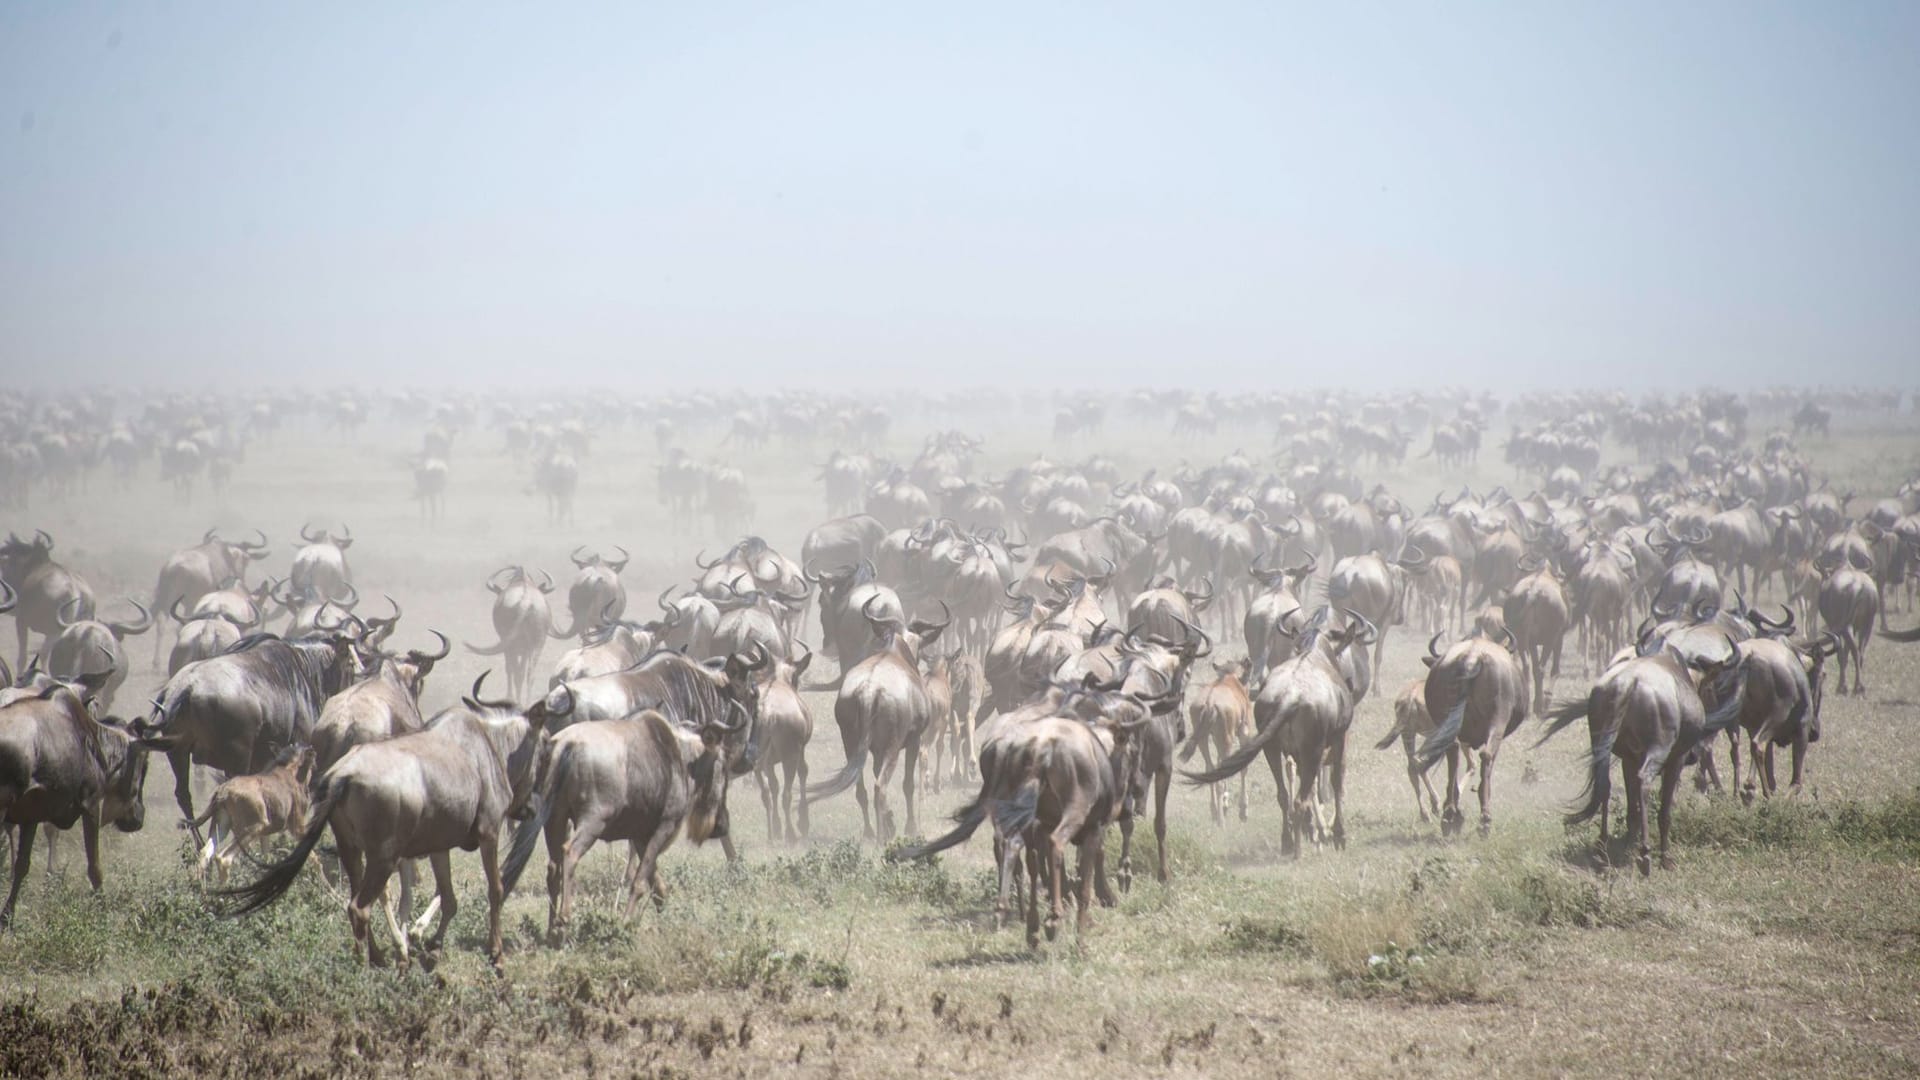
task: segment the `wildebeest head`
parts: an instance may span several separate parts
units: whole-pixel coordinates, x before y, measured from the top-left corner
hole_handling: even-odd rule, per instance
[[[10,532],[4,544],[0,544],[0,572],[16,581],[41,564],[48,561],[54,545],[52,538],[42,530],[36,530],[33,540],[23,540]]]

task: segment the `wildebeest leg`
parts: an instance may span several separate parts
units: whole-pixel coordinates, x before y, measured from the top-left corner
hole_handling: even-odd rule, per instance
[[[1479,781],[1478,788],[1481,813],[1478,834],[1484,839],[1489,833],[1491,824],[1492,772],[1494,753],[1491,749],[1482,749],[1479,754]]]
[[[797,756],[798,760],[787,764],[787,781],[784,796],[785,802],[790,811],[794,800],[796,779],[802,794],[798,807],[798,835],[803,837],[809,834],[810,826],[808,803],[804,796],[804,790],[807,783],[808,769],[803,753]],[[794,838],[794,830],[790,819],[788,838],[791,842]]]
[[[769,760],[763,760],[755,772],[755,776],[766,815],[769,844],[778,843],[783,839],[778,808],[778,782],[774,771],[779,765]]]
[[[551,943],[558,944],[560,936],[571,923],[573,901],[577,885],[577,866],[598,839],[606,823],[603,819],[583,818],[568,836],[568,825],[556,815],[548,820],[547,840],[551,863],[557,863],[559,883],[557,917],[550,915],[549,936]],[[646,860],[644,854],[634,880],[629,885],[630,895],[637,890],[639,881],[646,874]],[[631,915],[632,902],[629,898],[625,913]],[[561,821],[557,829],[554,821]]]
[[[175,780],[175,792],[176,802],[186,820],[195,846],[199,847],[203,842],[197,826],[191,824],[196,817],[193,807],[191,785],[192,765],[190,751],[183,749],[176,749],[167,753],[167,758]]]
[[[1422,823],[1426,823],[1430,820],[1426,805],[1422,801],[1422,784],[1428,775],[1419,766],[1416,753],[1416,743],[1417,737],[1413,732],[1404,730],[1400,733],[1403,747],[1407,760],[1406,770],[1413,793],[1417,813]],[[1430,782],[1427,782],[1428,799],[1435,801],[1435,812],[1438,812],[1437,802],[1434,798]]]
[[[1738,794],[1743,804],[1750,805],[1753,800],[1762,756],[1757,744],[1751,746],[1751,766],[1745,787],[1742,786],[1740,753],[1741,733],[1737,729],[1729,733],[1730,782],[1732,790]],[[1702,756],[1711,755],[1710,745],[1703,745]]]
[[[1669,852],[1669,839],[1673,798],[1681,777],[1681,767],[1669,760],[1659,774],[1661,779],[1659,796],[1658,819],[1660,865],[1663,870],[1671,870],[1673,865]]]
[[[20,825],[15,849],[10,886],[4,907],[0,909],[0,931],[8,928],[11,924],[20,887],[30,867],[32,849],[38,827],[36,823],[28,822]]]
[[[1240,784],[1239,793],[1239,804],[1237,810],[1238,819],[1242,822],[1248,821],[1247,791],[1248,775],[1247,770],[1242,770],[1239,777]],[[1224,739],[1222,745],[1222,758],[1226,753]]]
[[[864,777],[856,777],[855,788],[856,801],[862,813],[863,823],[863,838],[870,840],[875,837],[874,827],[869,808],[869,798]]]
[[[1276,784],[1276,795],[1283,817],[1282,826],[1281,852],[1283,856],[1298,854],[1297,838],[1294,833],[1294,824],[1287,777],[1288,760],[1271,742],[1265,753]]]
[[[1218,783],[1208,784],[1209,807],[1212,820],[1217,826],[1223,824],[1225,817],[1221,800],[1221,791]],[[1200,741],[1199,749],[1203,760],[1204,771],[1211,772],[1213,768],[1214,756],[1211,737]]]
[[[349,901],[348,915],[357,957],[364,946],[368,966],[377,967],[384,965],[384,957],[370,927],[370,913],[373,905],[381,899],[394,869],[392,861],[370,856]]]
[[[500,869],[497,836],[483,836],[478,844],[487,886],[488,912],[488,960],[497,970],[500,966],[504,950],[501,920],[501,910],[505,895]],[[450,873],[442,872],[449,859],[447,852],[435,857],[434,867],[441,891],[446,900],[443,911],[443,922],[435,937],[436,943],[451,919],[455,906],[452,895]]]
[[[1169,881],[1166,847],[1166,803],[1171,781],[1171,768],[1156,773],[1153,779],[1154,787],[1154,831],[1156,839],[1156,878],[1162,885]]]
[[[549,816],[544,832],[544,838],[547,854],[546,885],[549,902],[548,929],[548,944],[552,946],[559,944],[559,936],[556,932],[562,921],[562,899],[566,883],[565,868],[567,842],[570,826],[563,815]]]
[[[17,660],[14,666],[15,671],[25,670],[27,666],[27,648],[29,629],[24,618],[15,617],[15,629],[17,641]]]
[[[1008,916],[1015,887],[1016,874],[1021,856],[1022,843],[1016,833],[998,841],[998,860],[999,872],[998,891],[995,904],[995,930],[1002,929]]]
[[[1803,792],[1804,764],[1808,746],[1808,741],[1804,731],[1793,743],[1791,753],[1791,773],[1789,797],[1798,796]],[[1770,743],[1767,748],[1767,780],[1769,795],[1775,790],[1773,762],[1774,748]]]
[[[443,851],[430,856],[429,860],[435,880],[437,894],[441,902],[438,924],[423,946],[428,951],[437,951],[458,908],[453,886],[450,851]],[[483,857],[488,854],[495,856],[488,863],[488,880],[491,909],[490,916],[491,941],[494,951],[489,955],[497,958],[499,946],[497,901],[492,895],[499,885],[497,842],[490,844],[482,842]]]
[[[1329,749],[1328,762],[1328,783],[1333,799],[1333,814],[1332,837],[1336,850],[1344,850],[1346,845],[1344,826],[1344,740],[1337,740]]]
[[[643,889],[648,890],[656,910],[663,910],[667,893],[659,875],[658,862],[660,855],[675,837],[675,830],[665,827],[656,827],[645,841],[641,858],[641,869],[634,882],[623,909],[623,917],[631,918]]]
[[[899,760],[892,751],[875,758],[874,797],[874,813],[877,841],[883,845],[894,837],[894,817],[887,799],[887,788]],[[903,788],[910,782],[910,778],[903,781]]]
[[[1079,846],[1080,879],[1077,883],[1077,901],[1076,933],[1084,934],[1091,927],[1091,883],[1095,880],[1103,846],[1103,838],[1096,829],[1091,838]]]
[[[1120,890],[1129,893],[1132,877],[1131,847],[1134,824],[1134,814],[1126,813],[1120,816],[1118,823],[1122,839],[1121,854],[1117,869],[1117,878]]]
[[[1640,761],[1625,757],[1622,762],[1623,782],[1627,807],[1626,839],[1634,854],[1635,863],[1644,877],[1650,875],[1651,864],[1646,827],[1645,785]]]
[[[1027,942],[1030,949],[1038,949],[1040,931],[1039,890],[1047,869],[1040,845],[1033,845],[1026,851],[1027,889],[1026,920]]]
[[[1457,835],[1463,822],[1463,814],[1460,808],[1460,778],[1461,752],[1458,745],[1448,747],[1446,752],[1447,772],[1447,789],[1444,807],[1441,814],[1441,827],[1443,836]]]
[[[919,835],[917,820],[916,779],[918,773],[917,764],[921,754],[920,736],[916,735],[908,740],[905,750],[905,774],[903,778],[903,789],[906,817],[906,835],[913,836]]]

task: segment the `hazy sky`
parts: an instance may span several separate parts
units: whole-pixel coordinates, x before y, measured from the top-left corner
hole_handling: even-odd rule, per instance
[[[51,1],[0,5],[0,366],[8,381],[106,377],[159,364],[197,380],[414,383],[440,377],[647,382],[1195,383],[1223,387],[1365,382],[1694,383],[1706,380],[1920,382],[1920,3],[1170,4],[280,4],[188,2],[114,5]]]

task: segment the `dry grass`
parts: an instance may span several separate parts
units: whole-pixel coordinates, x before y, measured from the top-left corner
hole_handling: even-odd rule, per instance
[[[565,1073],[660,1076],[707,1072],[852,1074],[1181,1073],[1912,1075],[1920,1066],[1920,796],[1907,720],[1920,693],[1920,653],[1881,642],[1870,659],[1867,699],[1833,697],[1805,802],[1751,808],[1687,793],[1675,825],[1677,869],[1651,878],[1591,869],[1592,833],[1565,834],[1557,814],[1579,785],[1575,737],[1534,752],[1516,738],[1500,759],[1493,836],[1446,842],[1414,817],[1399,753],[1367,749],[1391,721],[1387,701],[1365,702],[1350,747],[1348,848],[1280,861],[1272,783],[1257,764],[1248,823],[1213,827],[1201,792],[1175,791],[1167,888],[1143,871],[1116,909],[1096,911],[1094,929],[1028,954],[1016,929],[992,929],[990,860],[978,842],[929,866],[893,866],[862,844],[851,798],[816,807],[813,842],[799,849],[769,848],[752,785],[736,790],[734,821],[746,861],[730,868],[715,851],[678,846],[666,857],[669,909],[624,922],[617,914],[621,852],[590,857],[571,944],[548,950],[538,872],[509,904],[506,976],[492,976],[479,956],[484,906],[471,856],[456,857],[463,903],[444,963],[432,974],[361,971],[347,959],[345,918],[314,882],[254,920],[218,921],[190,883],[164,763],[152,770],[145,832],[107,840],[105,894],[88,896],[71,841],[56,881],[34,871],[15,933],[0,939],[0,1075],[420,1075]],[[306,516],[348,519],[360,541],[350,554],[363,594],[400,597],[410,627],[478,641],[488,636],[484,574],[507,560],[558,568],[575,542],[623,543],[637,555],[626,577],[639,608],[719,537],[673,535],[653,497],[649,433],[604,436],[584,468],[578,528],[552,528],[488,432],[467,432],[456,446],[449,521],[436,531],[419,524],[394,457],[418,432],[373,427],[344,449],[329,432],[294,430],[249,455],[226,505],[177,506],[147,484],[45,508],[6,527],[46,527],[103,596],[145,593],[164,553],[212,525],[265,528],[281,548]],[[821,515],[807,452],[745,455],[768,539],[788,551]],[[1920,449],[1910,432],[1892,431],[1808,448],[1841,486],[1890,491]],[[904,455],[921,428],[958,424],[988,436],[991,471],[1028,456],[1047,419],[900,419]],[[1210,447],[1123,439],[1119,417],[1103,446],[1127,471],[1264,443],[1265,433],[1227,435]],[[827,696],[807,696],[818,727],[809,753],[816,778],[841,763]],[[428,707],[447,704],[481,668],[463,651],[429,682]],[[1414,634],[1396,630],[1378,684],[1393,687],[1416,671]],[[1414,500],[1451,482],[1416,464],[1382,480]],[[926,799],[923,830],[964,797],[951,789]],[[143,663],[122,694],[139,703],[158,683]],[[1151,828],[1137,832],[1136,866],[1152,866]],[[1572,663],[1559,692],[1581,686]]]

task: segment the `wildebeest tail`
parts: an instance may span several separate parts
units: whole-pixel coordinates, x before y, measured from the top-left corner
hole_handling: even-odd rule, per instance
[[[288,855],[267,867],[252,883],[218,891],[213,895],[237,902],[221,912],[225,917],[238,917],[260,910],[281,897],[296,880],[329,824],[331,814],[346,786],[346,780],[329,777],[320,798],[314,803],[306,832]]]
[[[1746,686],[1747,674],[1742,666],[1728,680],[1730,685],[1720,704],[1705,715],[1705,734],[1702,740],[1709,740],[1718,733],[1729,730],[1737,725],[1741,714]]]
[[[1461,680],[1459,698],[1437,726],[1420,745],[1416,753],[1417,760],[1422,767],[1429,767],[1441,759],[1456,744],[1469,702],[1468,687],[1471,681],[1471,675]]]
[[[573,755],[570,747],[566,747],[551,764],[533,796],[533,813],[515,828],[502,868],[502,884],[505,895],[511,895],[549,821],[555,801],[554,797],[564,783],[570,770]]]
[[[1373,746],[1377,750],[1387,750],[1401,740],[1402,731],[1397,717],[1394,723],[1383,737]]]
[[[1036,820],[1040,787],[1039,768],[1031,765],[1028,773],[1013,797],[994,801],[992,815],[996,829],[1001,835],[1012,836],[1024,833]]]
[[[1181,770],[1182,781],[1192,786],[1217,783],[1241,772],[1263,753],[1266,745],[1289,721],[1289,715],[1283,711],[1272,722],[1256,731],[1253,735],[1211,769],[1199,772]]]
[[[503,655],[508,649],[503,639],[494,645],[488,646],[481,646],[468,642],[463,642],[470,651],[478,655],[489,656]]]
[[[1599,814],[1607,801],[1610,791],[1611,760],[1613,744],[1617,733],[1617,726],[1611,725],[1596,736],[1590,753],[1588,778],[1579,807],[1566,814],[1565,821],[1568,825],[1577,825],[1590,820]]]
[[[888,853],[887,858],[896,862],[923,858],[956,847],[969,839],[987,817],[987,804],[986,791],[984,787],[982,791],[972,800],[955,811],[951,818],[956,822],[955,828],[935,839],[922,844],[896,849]]]
[[[1591,695],[1561,703],[1547,712],[1548,727],[1534,745],[1536,748],[1574,722],[1589,715],[1591,708]]]

